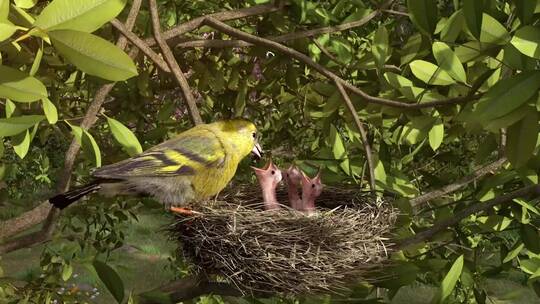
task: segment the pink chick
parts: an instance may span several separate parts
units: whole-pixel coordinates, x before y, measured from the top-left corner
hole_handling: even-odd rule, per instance
[[[282,174],[279,168],[273,164],[274,163],[270,160],[262,169],[260,168],[252,167],[256,175],[262,190],[263,202],[266,210],[280,209],[280,207],[276,197],[276,189],[278,185],[282,179]]]
[[[315,201],[318,196],[322,193],[323,186],[321,180],[320,172],[312,179],[303,172],[302,173],[302,181],[301,179],[302,187],[302,197],[301,206],[300,210],[304,211],[308,213],[312,213],[315,212]]]
[[[295,165],[291,165],[286,171],[285,179],[287,183],[288,197],[290,205],[293,209],[300,210],[302,205],[302,201],[299,193],[299,189],[301,185],[302,179],[302,174],[299,169]]]

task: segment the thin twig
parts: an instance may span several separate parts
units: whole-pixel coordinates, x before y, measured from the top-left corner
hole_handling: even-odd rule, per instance
[[[343,86],[340,82],[336,81],[335,83],[349,111],[353,117],[355,123],[360,133],[363,146],[365,151],[368,170],[369,174],[370,188],[371,190],[375,190],[375,182],[374,167],[371,147],[368,138],[367,133],[350,98],[345,90]]]
[[[53,232],[60,213],[58,209],[51,206],[48,201],[41,203],[31,211],[27,212],[16,218],[4,222],[0,227],[10,226],[16,226],[18,229],[10,229],[11,235],[0,231],[0,235],[4,240],[45,220],[43,227],[38,231],[13,239],[0,245],[0,254],[10,252],[22,248],[42,243],[51,238]],[[66,153],[64,166],[56,188],[58,192],[64,192],[68,189],[76,157],[80,150],[80,146],[77,141],[73,139]],[[97,114],[106,98],[113,87],[115,83],[110,83],[102,86],[96,93],[93,101],[88,108],[81,125],[84,129],[89,129],[94,124],[97,119]],[[127,28],[133,28],[137,16],[139,12],[142,0],[134,0],[126,21]],[[124,38],[120,37],[117,42],[117,46],[125,49],[126,43]]]
[[[202,124],[203,122],[196,104],[195,98],[194,98],[186,78],[178,64],[170,48],[164,39],[163,39],[160,27],[160,23],[156,1],[154,0],[149,0],[149,4],[153,28],[154,32],[154,36],[168,65],[180,86],[187,104],[189,112],[193,122],[195,125]]]
[[[540,185],[531,185],[487,201],[474,204],[458,212],[453,214],[453,216],[446,220],[437,223],[430,228],[424,231],[418,233],[414,236],[400,241],[398,245],[400,248],[404,248],[410,245],[426,241],[434,237],[438,233],[457,224],[462,220],[473,214],[488,210],[498,205],[510,202],[515,198],[534,195],[535,196],[540,195]]]
[[[410,202],[413,207],[416,208],[425,203],[442,196],[456,191],[475,181],[479,178],[485,175],[497,170],[506,163],[507,159],[503,157],[494,162],[480,168],[474,171],[471,175],[467,176],[460,180],[454,183],[445,186],[439,189],[434,190],[417,197],[411,200]]]
[[[285,54],[311,67],[329,79],[335,82],[340,82],[344,87],[363,98],[367,101],[365,102],[406,109],[417,109],[453,105],[479,99],[481,95],[476,95],[453,98],[431,102],[417,103],[414,101],[405,102],[387,99],[385,98],[372,96],[351,84],[346,81],[321,65],[315,62],[308,56],[282,44],[241,31],[213,18],[209,17],[204,20],[204,24],[214,28],[233,37],[258,45],[264,46],[268,48]]]

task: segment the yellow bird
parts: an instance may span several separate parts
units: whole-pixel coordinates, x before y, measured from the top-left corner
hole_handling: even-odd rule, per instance
[[[120,162],[98,168],[91,173],[96,179],[87,185],[56,196],[48,200],[56,207],[62,209],[88,194],[96,192],[107,196],[126,195],[148,195],[163,203],[166,207],[177,206],[206,199],[217,194],[228,184],[235,174],[239,162],[251,152],[260,159],[262,151],[257,141],[257,131],[254,124],[244,119],[234,119],[219,121],[208,124],[201,124],[179,134],[173,138],[151,148],[140,154]]]

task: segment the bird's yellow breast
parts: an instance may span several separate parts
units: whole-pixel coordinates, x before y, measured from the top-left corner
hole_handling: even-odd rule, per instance
[[[239,161],[232,157],[226,157],[223,163],[219,166],[205,169],[198,172],[193,178],[192,183],[196,197],[196,200],[206,199],[217,194],[224,189],[234,176],[236,172]]]

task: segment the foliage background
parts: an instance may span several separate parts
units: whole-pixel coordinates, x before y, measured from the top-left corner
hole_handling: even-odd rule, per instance
[[[172,247],[158,231],[169,219],[153,201],[93,198],[59,213],[49,212],[46,197],[71,185],[87,182],[92,167],[121,160],[190,127],[193,115],[184,102],[192,96],[204,122],[241,115],[252,119],[261,129],[262,143],[282,166],[293,161],[311,174],[322,166],[325,184],[357,184],[359,189],[369,189],[372,175],[377,189],[394,192],[400,197],[394,204],[403,214],[395,231],[397,239],[405,239],[425,230],[434,232],[427,237],[419,237],[392,256],[397,265],[387,270],[391,278],[375,286],[359,282],[351,295],[321,296],[327,302],[409,302],[526,303],[540,294],[540,265],[539,212],[536,198],[540,160],[538,152],[538,112],[540,80],[540,2],[536,0],[428,1],[297,0],[272,2],[260,0],[157,1],[163,31],[212,13],[260,7],[262,12],[228,21],[229,26],[259,37],[269,37],[303,54],[369,95],[360,96],[348,87],[353,112],[334,82],[306,62],[257,42],[253,47],[206,24],[166,40],[192,89],[187,92],[169,72],[174,66],[139,53],[131,43],[125,52],[111,43],[120,36],[116,18],[124,21],[140,1],[110,0],[72,1],[0,0],[0,138],[0,208],[1,262],[0,300],[16,303],[88,302],[141,301],[139,294],[187,274],[188,266],[172,255]],[[153,31],[149,4],[144,0],[131,31],[141,38],[152,37]],[[199,299],[203,302],[318,302],[321,297],[307,296],[294,299],[237,299],[212,296]],[[469,209],[526,186],[526,191],[474,212]],[[246,161],[240,168],[235,181],[253,180]],[[18,218],[31,218],[31,224],[8,235]],[[364,141],[353,114],[357,114],[369,141]],[[158,53],[162,51],[151,39],[146,41]],[[78,144],[82,144],[82,152],[77,158]],[[310,29],[326,29],[311,34]]]

